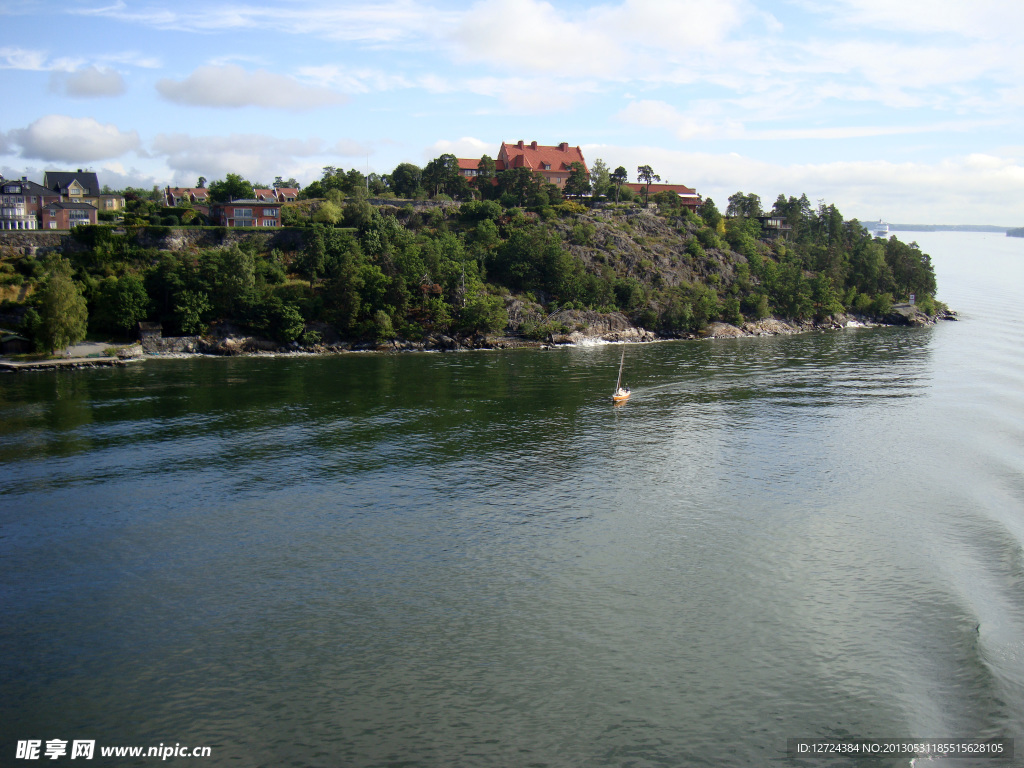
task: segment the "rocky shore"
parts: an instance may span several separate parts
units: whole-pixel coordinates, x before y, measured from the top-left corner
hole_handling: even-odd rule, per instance
[[[350,342],[331,337],[329,329],[315,328],[327,341],[313,345],[283,344],[243,334],[232,328],[218,328],[213,335],[148,339],[141,343],[140,353],[157,356],[200,355],[223,356],[301,354],[324,354],[354,352],[398,352],[437,351],[442,352],[547,347],[587,343],[640,343],[677,339],[711,339],[783,335],[814,331],[890,325],[897,326],[922,326],[934,324],[940,320],[957,320],[955,312],[945,312],[932,318],[910,305],[898,305],[882,319],[848,315],[833,316],[822,322],[784,320],[769,318],[736,326],[718,322],[711,324],[701,332],[681,337],[665,337],[634,325],[621,313],[602,313],[586,310],[564,310],[547,317],[551,325],[566,330],[552,333],[541,339],[489,334],[477,334],[466,336],[431,333],[418,340],[395,339],[375,342]]]
[[[639,343],[685,339],[717,339],[785,335],[806,332],[884,326],[928,326],[943,320],[957,320],[956,312],[948,311],[929,317],[911,304],[897,305],[881,319],[851,315],[836,315],[821,322],[799,321],[770,318],[744,323],[741,327],[715,321],[699,332],[680,337],[665,337],[633,324],[621,313],[601,313],[589,310],[565,310],[554,313],[547,318],[551,327],[562,329],[542,339],[489,334],[463,336],[432,333],[419,340],[396,339],[374,342],[352,342],[341,340],[329,327],[317,325],[313,329],[327,341],[313,345],[285,344],[247,335],[240,329],[227,325],[215,326],[210,335],[145,339],[141,342],[116,348],[116,354],[76,356],[73,348],[70,356],[62,359],[21,362],[0,359],[0,371],[12,372],[117,366],[148,357],[293,355],[338,354],[356,352],[389,353],[427,351],[445,352],[526,348],[541,348],[590,343]]]

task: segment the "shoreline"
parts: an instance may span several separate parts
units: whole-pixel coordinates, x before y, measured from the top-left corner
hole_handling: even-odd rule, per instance
[[[592,327],[583,327],[568,333],[551,334],[546,341],[516,336],[478,334],[466,337],[432,334],[421,341],[398,339],[381,342],[340,342],[303,346],[295,342],[284,346],[258,337],[229,335],[221,337],[169,337],[138,342],[119,348],[117,357],[76,357],[41,361],[19,362],[0,358],[0,372],[18,372],[123,366],[149,359],[175,359],[229,357],[281,357],[337,355],[366,353],[389,354],[416,352],[442,353],[520,349],[541,349],[612,344],[747,338],[884,327],[924,327],[936,325],[942,320],[958,320],[957,313],[948,310],[932,317],[925,315],[911,305],[898,305],[882,319],[851,315],[836,316],[820,322],[769,318],[744,323],[741,327],[716,321],[698,332],[677,336],[665,336],[631,325],[610,331],[587,333]]]

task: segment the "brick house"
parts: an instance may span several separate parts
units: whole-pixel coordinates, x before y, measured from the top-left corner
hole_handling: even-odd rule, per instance
[[[236,200],[226,203],[216,203],[211,206],[211,217],[215,225],[230,227],[281,227],[281,221],[280,214],[281,204],[275,201],[252,200]]]
[[[98,218],[98,209],[90,203],[80,202],[65,202],[59,201],[50,203],[43,207],[41,213],[41,228],[46,229],[56,229],[67,230],[80,225],[96,225]]]
[[[542,175],[547,182],[554,184],[560,189],[564,187],[570,173],[572,163],[579,162],[590,173],[579,146],[571,147],[565,142],[555,146],[540,145],[535,141],[528,144],[521,140],[514,144],[502,143],[496,161],[496,171],[501,171],[524,167]]]
[[[0,177],[0,230],[34,230],[38,229],[41,210],[46,204],[60,200],[59,194],[23,177],[19,180],[4,180]]]

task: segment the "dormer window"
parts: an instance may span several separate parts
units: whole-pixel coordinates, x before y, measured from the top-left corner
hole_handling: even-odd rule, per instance
[[[549,170],[552,168],[551,167],[550,163],[544,163],[542,164],[543,170]]]

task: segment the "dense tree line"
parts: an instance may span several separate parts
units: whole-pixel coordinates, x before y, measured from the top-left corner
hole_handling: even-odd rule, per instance
[[[592,174],[575,166],[565,192],[526,168],[494,173],[493,163],[481,163],[484,175],[469,184],[452,155],[443,155],[422,169],[405,162],[383,177],[325,167],[322,179],[306,187],[289,220],[305,229],[304,246],[293,252],[260,252],[250,240],[215,248],[170,252],[141,248],[131,229],[83,228],[76,235],[87,247],[44,261],[28,258],[4,261],[0,282],[28,282],[37,285],[25,323],[41,348],[51,349],[82,337],[87,322],[92,332],[128,335],[141,319],[162,322],[168,334],[201,334],[215,321],[225,320],[281,342],[316,342],[315,323],[325,323],[351,339],[419,338],[430,332],[471,334],[504,330],[509,322],[507,297],[516,295],[533,313],[514,330],[538,336],[548,332],[543,317],[561,307],[625,312],[637,323],[668,335],[694,332],[713,320],[737,323],[773,316],[817,320],[845,311],[881,315],[913,293],[924,311],[935,312],[935,277],[929,257],[911,243],[877,239],[855,220],[845,220],[833,205],[780,195],[768,213],[785,220],[785,232],[764,229],[760,198],[739,192],[731,196],[725,216],[709,198],[693,214],[670,191],[649,196],[657,216],[675,239],[673,260],[695,277],[669,285],[652,265],[626,263],[597,236],[599,221],[590,215],[588,193],[620,198],[619,230],[629,230],[627,214],[643,204],[627,200],[626,171],[596,160]],[[461,204],[423,209],[401,204],[377,208],[366,200],[367,193],[385,195],[392,189],[407,195],[462,199]],[[147,213],[156,202],[139,194],[132,202],[136,224],[166,223],[163,215]],[[209,188],[233,196],[247,181],[232,174]],[[648,185],[658,178],[649,166],[639,167],[640,180]],[[184,223],[189,208],[182,208],[175,220]]]

